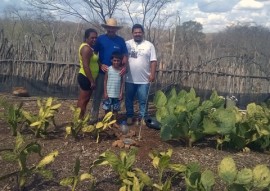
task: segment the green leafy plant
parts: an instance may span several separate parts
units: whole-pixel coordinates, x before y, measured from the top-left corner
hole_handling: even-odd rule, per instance
[[[93,183],[95,182],[95,180],[93,176],[89,173],[85,173],[79,174],[80,168],[80,162],[79,158],[76,158],[76,160],[74,168],[73,175],[69,177],[64,178],[60,181],[60,185],[65,186],[72,186],[72,191],[76,191],[75,190],[77,186],[80,182],[89,180]],[[91,188],[92,188],[94,184],[91,184],[90,187]]]
[[[213,172],[209,170],[205,170],[204,172],[201,172],[201,168],[199,164],[197,163],[192,163],[188,164],[185,172],[185,176],[186,190],[189,191],[212,191],[212,189],[215,183],[215,180]]]
[[[107,151],[101,154],[97,160],[95,160],[90,168],[90,171],[93,167],[101,165],[110,165],[118,174],[122,185],[120,189],[121,191],[142,190],[143,190],[144,186],[151,186],[152,184],[150,177],[141,170],[137,168],[132,168],[133,165],[135,161],[137,152],[137,149],[133,148],[128,152],[128,153],[124,151],[120,151],[120,152],[119,156],[110,151]]]
[[[200,139],[204,136],[203,129],[203,120],[206,115],[214,108],[219,108],[224,106],[224,98],[218,96],[214,90],[209,100],[200,103],[200,98],[196,96],[195,89],[191,88],[189,93],[183,90],[177,94],[176,90],[172,89],[167,97],[162,91],[157,91],[155,95],[154,102],[157,108],[156,116],[157,120],[161,123],[161,130],[160,135],[163,141],[170,140],[181,140],[185,142],[188,146],[192,146],[194,142]]]
[[[19,105],[10,103],[6,100],[5,99],[1,99],[0,101],[0,105],[3,106],[4,110],[3,117],[9,125],[11,129],[12,135],[15,136],[17,135],[17,133],[20,123],[21,125],[23,121],[22,112],[22,108],[23,104],[22,101]]]
[[[38,99],[37,102],[38,108],[39,106],[39,111],[37,115],[31,114],[31,113],[26,111],[22,111],[23,115],[25,118],[30,127],[30,129],[34,132],[36,137],[44,137],[47,133],[47,129],[50,123],[52,123],[55,125],[54,117],[61,105],[62,104],[59,104],[53,105],[53,101],[56,101],[51,97],[48,98],[43,100]]]
[[[256,165],[253,170],[248,168],[245,168],[239,171],[237,169],[236,165],[234,161],[231,157],[225,157],[221,162],[218,167],[218,173],[220,178],[227,183],[227,190],[229,191],[240,190],[249,191],[255,189],[265,189],[270,187],[270,172],[269,168],[265,165],[261,164],[260,165]]]
[[[36,165],[30,166],[32,167],[27,166],[27,161],[30,156],[32,153],[36,153],[40,155],[41,157],[41,147],[38,143],[32,142],[28,144],[26,144],[21,134],[18,131],[15,144],[14,149],[9,149],[2,151],[2,158],[7,161],[12,162],[18,162],[19,168],[19,170],[6,175],[0,177],[0,181],[11,176],[17,175],[18,179],[18,185],[19,189],[21,189],[25,186],[27,179],[27,177],[29,177],[34,174],[39,174],[48,179],[52,178],[52,173],[51,171],[46,169],[45,167],[49,164],[54,161],[55,157],[58,155],[58,151],[55,151],[42,158]]]
[[[263,150],[265,150],[270,149],[270,109],[266,107],[263,107],[254,103],[251,103],[247,105],[247,109],[241,120],[236,125],[236,134],[232,139],[232,144],[242,141],[244,146],[249,146]]]
[[[96,140],[97,144],[99,142],[100,134],[101,132],[105,132],[107,129],[112,127],[112,125],[117,121],[115,120],[111,120],[111,119],[113,115],[113,113],[112,112],[108,112],[104,117],[102,120],[103,121],[98,122],[94,125],[91,125],[82,127],[82,132],[87,133],[92,133],[97,137]]]
[[[223,144],[226,142],[230,142],[231,140],[230,135],[234,133],[235,133],[236,117],[236,113],[235,115],[234,109],[230,108],[227,109],[223,108],[219,108],[217,109],[213,109],[209,112],[207,116],[204,117],[203,121],[203,125],[204,133],[210,135],[218,135],[217,138],[217,149],[221,148],[222,149]]]
[[[225,144],[233,148],[238,149],[243,149],[247,147],[251,147],[262,150],[266,150],[270,148],[270,111],[268,108],[257,105],[254,103],[250,103],[252,104],[248,104],[246,111],[241,111],[236,107],[228,109],[217,109],[211,112],[205,117],[203,122],[204,132],[205,134],[219,135],[217,139],[217,148],[221,148]]]
[[[153,188],[154,187],[158,190],[164,191],[168,191],[171,190],[171,182],[174,177],[178,174],[186,171],[186,166],[179,164],[174,164],[170,163],[171,158],[173,151],[172,149],[168,149],[168,151],[166,152],[160,152],[154,151],[149,153],[149,156],[152,160],[152,164],[154,167],[154,168],[158,170],[158,183],[153,184]],[[163,184],[164,173],[167,169],[168,170],[175,172],[174,173],[171,177],[167,177],[166,181]]]
[[[73,112],[73,120],[66,128],[66,137],[71,134],[75,139],[78,139],[78,136],[81,131],[82,133],[82,129],[88,129],[89,131],[92,130],[92,131],[94,130],[94,126],[92,125],[88,125],[89,119],[90,119],[90,115],[88,113],[82,120],[80,117],[81,109],[79,108],[74,108],[72,105],[70,108]]]

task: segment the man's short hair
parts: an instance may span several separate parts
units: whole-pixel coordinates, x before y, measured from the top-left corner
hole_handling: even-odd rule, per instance
[[[134,32],[135,29],[141,29],[144,34],[144,29],[142,25],[140,24],[134,24],[132,28],[132,32]]]

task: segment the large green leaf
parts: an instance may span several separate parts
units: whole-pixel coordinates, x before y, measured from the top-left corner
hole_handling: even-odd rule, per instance
[[[79,179],[80,181],[89,180],[93,180],[94,178],[91,174],[87,173],[84,173],[80,175]]]
[[[178,172],[182,173],[186,171],[187,167],[185,165],[179,164],[169,164],[169,166],[168,167],[173,170],[177,172]]]
[[[171,184],[172,180],[171,182],[171,177],[168,177],[163,185],[162,190],[163,191],[171,191],[171,190],[172,182]]]
[[[192,172],[187,178],[186,176],[186,180],[185,178],[187,186],[193,188],[198,188],[198,184],[201,178],[201,173],[199,172]]]
[[[208,118],[204,118],[203,121],[203,133],[210,135],[215,135],[217,133],[218,129],[216,123],[212,120]]]
[[[236,178],[235,183],[239,184],[244,185],[250,184],[253,178],[253,174],[251,169],[245,168],[241,170],[237,173],[237,174]]]
[[[53,106],[49,109],[53,110],[56,110],[60,108],[61,106],[61,104],[57,104]]]
[[[37,143],[33,142],[31,143],[30,143],[27,145],[26,146],[23,150],[26,154],[28,154],[32,152],[34,153],[38,153],[41,157],[41,145]]]
[[[136,160],[136,155],[138,150],[134,148],[132,148],[128,153],[126,156],[125,163],[126,163],[125,166],[127,169],[131,168]]]
[[[54,98],[51,97],[47,98],[47,99],[45,107],[50,107],[52,105],[53,99]]]
[[[139,181],[137,177],[136,176],[133,178],[133,182],[132,191],[140,191],[141,189]]]
[[[167,141],[165,140],[170,140],[172,136],[171,135],[172,129],[176,127],[177,123],[177,120],[175,116],[173,115],[169,115],[171,116],[168,116],[162,119],[161,124],[161,128],[160,135],[162,140]]]
[[[173,139],[187,138],[189,130],[189,128],[187,124],[178,124],[174,126],[171,131],[171,135]]]
[[[196,128],[194,129],[201,128],[202,128],[202,122],[203,118],[202,120],[202,115],[200,111],[197,111],[193,113],[191,117],[190,128]]]
[[[157,121],[161,122],[161,120],[165,117],[169,115],[169,113],[168,109],[164,106],[164,107],[159,108],[156,113],[156,117]]]
[[[186,94],[186,98],[187,102],[191,101],[196,99],[196,93],[194,88],[191,88],[189,92]]]
[[[169,99],[167,105],[166,106],[169,112],[169,114],[173,114],[175,111],[175,109],[177,105],[177,101],[178,101],[177,97],[173,97]]]
[[[167,98],[165,94],[160,90],[158,90],[155,94],[154,99],[153,101],[156,107],[159,108],[164,107],[167,102]]]
[[[15,146],[15,151],[17,151],[21,148],[24,143],[24,140],[22,135],[18,132],[18,133],[16,137]]]
[[[152,186],[153,183],[152,182],[151,178],[145,173],[140,169],[138,168],[133,169],[135,170],[136,174],[144,184],[148,186]]]
[[[44,167],[48,164],[52,163],[55,159],[56,156],[58,156],[58,151],[54,151],[50,153],[46,156],[37,164],[36,168],[40,168]]]
[[[69,177],[65,178],[60,181],[60,185],[65,186],[73,185],[75,178],[73,177]]]
[[[178,115],[182,113],[187,111],[186,105],[182,104],[179,104],[175,106],[174,114],[177,116]]]
[[[245,148],[247,144],[246,143],[246,139],[243,137],[241,137],[237,135],[232,133],[231,135],[230,133],[230,141],[229,143],[232,147],[240,150],[244,148],[244,146]]]
[[[235,179],[237,174],[237,170],[236,165],[234,161],[231,157],[225,157],[221,162],[218,167],[218,173],[221,179],[228,183],[228,184],[232,184],[233,183]]]
[[[186,105],[187,111],[190,111],[191,112],[198,108],[200,104],[200,98],[198,97],[196,98],[195,98],[192,100],[188,101]]]
[[[205,102],[204,100],[199,108],[199,110],[204,111],[206,113],[208,113],[211,109],[212,107],[213,109],[213,103],[211,101],[207,100],[205,100]]]
[[[223,109],[219,108],[221,109],[218,109],[214,112],[212,114],[213,118],[215,121],[217,125],[218,129],[218,133],[222,135],[231,134],[229,133],[235,132],[235,122],[236,120],[235,115],[231,110]]]
[[[254,187],[259,188],[268,188],[266,187],[270,186],[270,171],[266,165],[257,165],[253,170],[253,183]]]
[[[215,178],[213,172],[209,170],[205,170],[201,175],[201,183],[203,186],[205,190],[206,191],[212,191],[212,187],[214,186],[215,182]]]
[[[216,108],[224,107],[225,102],[225,98],[221,96],[218,96],[217,92],[214,90],[211,95],[210,97],[210,101],[213,103],[213,107]]]
[[[188,91],[182,90],[178,93],[177,97],[180,99],[180,98],[184,98],[186,96],[187,92]]]
[[[162,169],[163,170],[167,168],[170,162],[171,157],[167,155],[164,155],[160,157],[159,164],[159,169]]]
[[[108,163],[112,166],[114,170],[118,170],[117,169],[119,165],[120,163],[121,165],[121,161],[117,156],[117,155],[110,151],[106,151],[105,154],[105,160],[109,162]]]
[[[168,101],[169,100],[173,98],[176,98],[177,97],[177,93],[175,88],[172,88],[167,96]]]

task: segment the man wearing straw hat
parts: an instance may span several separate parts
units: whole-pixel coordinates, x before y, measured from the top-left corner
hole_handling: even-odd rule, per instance
[[[106,34],[100,35],[97,39],[95,48],[95,52],[98,52],[99,56],[99,66],[100,68],[98,76],[96,80],[96,88],[94,94],[92,111],[91,115],[92,117],[90,122],[95,123],[98,119],[99,109],[103,94],[104,88],[104,80],[105,72],[109,71],[108,70],[108,67],[112,65],[111,61],[111,57],[113,52],[117,52],[123,55],[123,59],[122,61],[123,67],[119,75],[123,75],[126,71],[126,66],[128,53],[126,45],[124,39],[116,34],[117,31],[123,27],[117,25],[117,20],[113,18],[109,18],[106,22],[106,24],[101,24],[102,27],[107,31]]]

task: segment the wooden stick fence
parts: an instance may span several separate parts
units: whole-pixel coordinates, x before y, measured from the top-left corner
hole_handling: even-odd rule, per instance
[[[210,91],[214,90],[228,94],[251,94],[249,95],[267,94],[270,92],[269,77],[260,66],[257,62],[256,58],[251,59],[245,56],[226,56],[214,58],[214,54],[205,55],[208,60],[203,61],[201,56],[196,57],[194,51],[191,57],[187,54],[173,62],[166,62],[168,59],[161,57],[156,74],[156,81],[153,83],[151,93],[159,89],[164,90],[168,89],[172,86],[184,87],[188,88],[192,87],[198,90]],[[30,38],[26,40],[22,47],[20,43],[13,45],[5,38],[2,29],[0,32],[0,75],[7,76],[17,76],[29,79],[43,82],[46,84],[58,85],[64,87],[77,85],[77,74],[79,69],[76,55],[74,48],[68,47],[62,50],[53,49],[50,51],[43,51],[45,55],[38,55],[37,50],[43,50],[42,48],[34,46]],[[41,57],[45,59],[51,58],[45,61],[38,61]],[[57,42],[56,45],[49,48],[58,47]],[[67,61],[72,59],[72,63]],[[72,56],[72,58],[66,59]],[[69,51],[69,56],[67,54]]]

